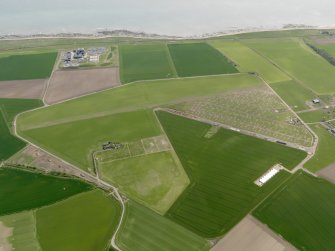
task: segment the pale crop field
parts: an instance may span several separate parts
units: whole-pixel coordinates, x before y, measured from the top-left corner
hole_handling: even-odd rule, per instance
[[[320,94],[335,93],[335,87],[334,83],[335,75],[335,68],[324,59],[315,53],[300,39],[256,39],[252,40],[245,40],[245,44],[252,48],[272,61],[282,69],[308,88],[312,89],[315,93]]]
[[[119,188],[121,192],[125,194],[130,198],[146,206],[163,215],[173,204],[189,184],[190,182],[185,172],[178,159],[173,151],[160,151],[162,152],[150,153],[143,155],[105,162],[99,163],[98,168],[102,178]]]
[[[224,54],[237,65],[238,70],[241,72],[255,72],[259,74],[263,79],[269,83],[273,83],[290,80],[289,76],[276,67],[263,57],[242,43],[238,41],[224,40],[216,40],[209,43]]]
[[[20,213],[3,216],[0,217],[0,224],[1,222],[7,227],[12,228],[12,235],[7,239],[12,246],[13,250],[20,251],[40,251],[41,249],[37,237],[36,233],[35,218],[33,211],[26,211]]]
[[[270,85],[273,89],[293,110],[298,111],[304,110],[306,109],[310,109],[310,108],[307,104],[308,101],[310,104],[313,99],[317,98],[317,95],[312,91],[306,88],[301,84],[293,80],[289,81],[287,81],[275,83]]]

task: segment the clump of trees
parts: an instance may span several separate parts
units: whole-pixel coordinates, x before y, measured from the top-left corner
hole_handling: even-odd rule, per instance
[[[324,50],[315,46],[316,45],[313,45],[305,41],[306,44],[314,51],[326,60],[331,64],[335,66],[335,58],[327,52]]]

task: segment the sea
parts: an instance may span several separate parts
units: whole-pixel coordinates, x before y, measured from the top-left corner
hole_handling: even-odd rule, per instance
[[[174,36],[197,36],[222,32],[253,29],[276,29],[288,24],[314,26],[335,26],[335,0],[210,0],[0,0],[0,35],[21,35],[67,33],[93,33],[103,30],[113,30],[124,29],[132,31]]]

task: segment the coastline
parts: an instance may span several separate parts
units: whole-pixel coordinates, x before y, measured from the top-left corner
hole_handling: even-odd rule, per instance
[[[45,39],[67,38],[80,39],[91,39],[126,38],[148,39],[157,40],[193,40],[214,38],[241,34],[263,32],[279,31],[302,30],[324,30],[335,29],[335,25],[323,26],[294,25],[286,25],[280,28],[244,28],[225,31],[220,32],[208,33],[200,35],[184,36],[174,36],[132,31],[124,29],[120,30],[112,30],[98,31],[94,33],[59,33],[22,35],[18,34],[4,35],[0,35],[0,41],[22,40]]]

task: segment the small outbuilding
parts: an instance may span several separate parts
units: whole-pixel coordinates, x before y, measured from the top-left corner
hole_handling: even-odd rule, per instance
[[[312,100],[313,104],[320,104],[320,99],[314,99]]]

